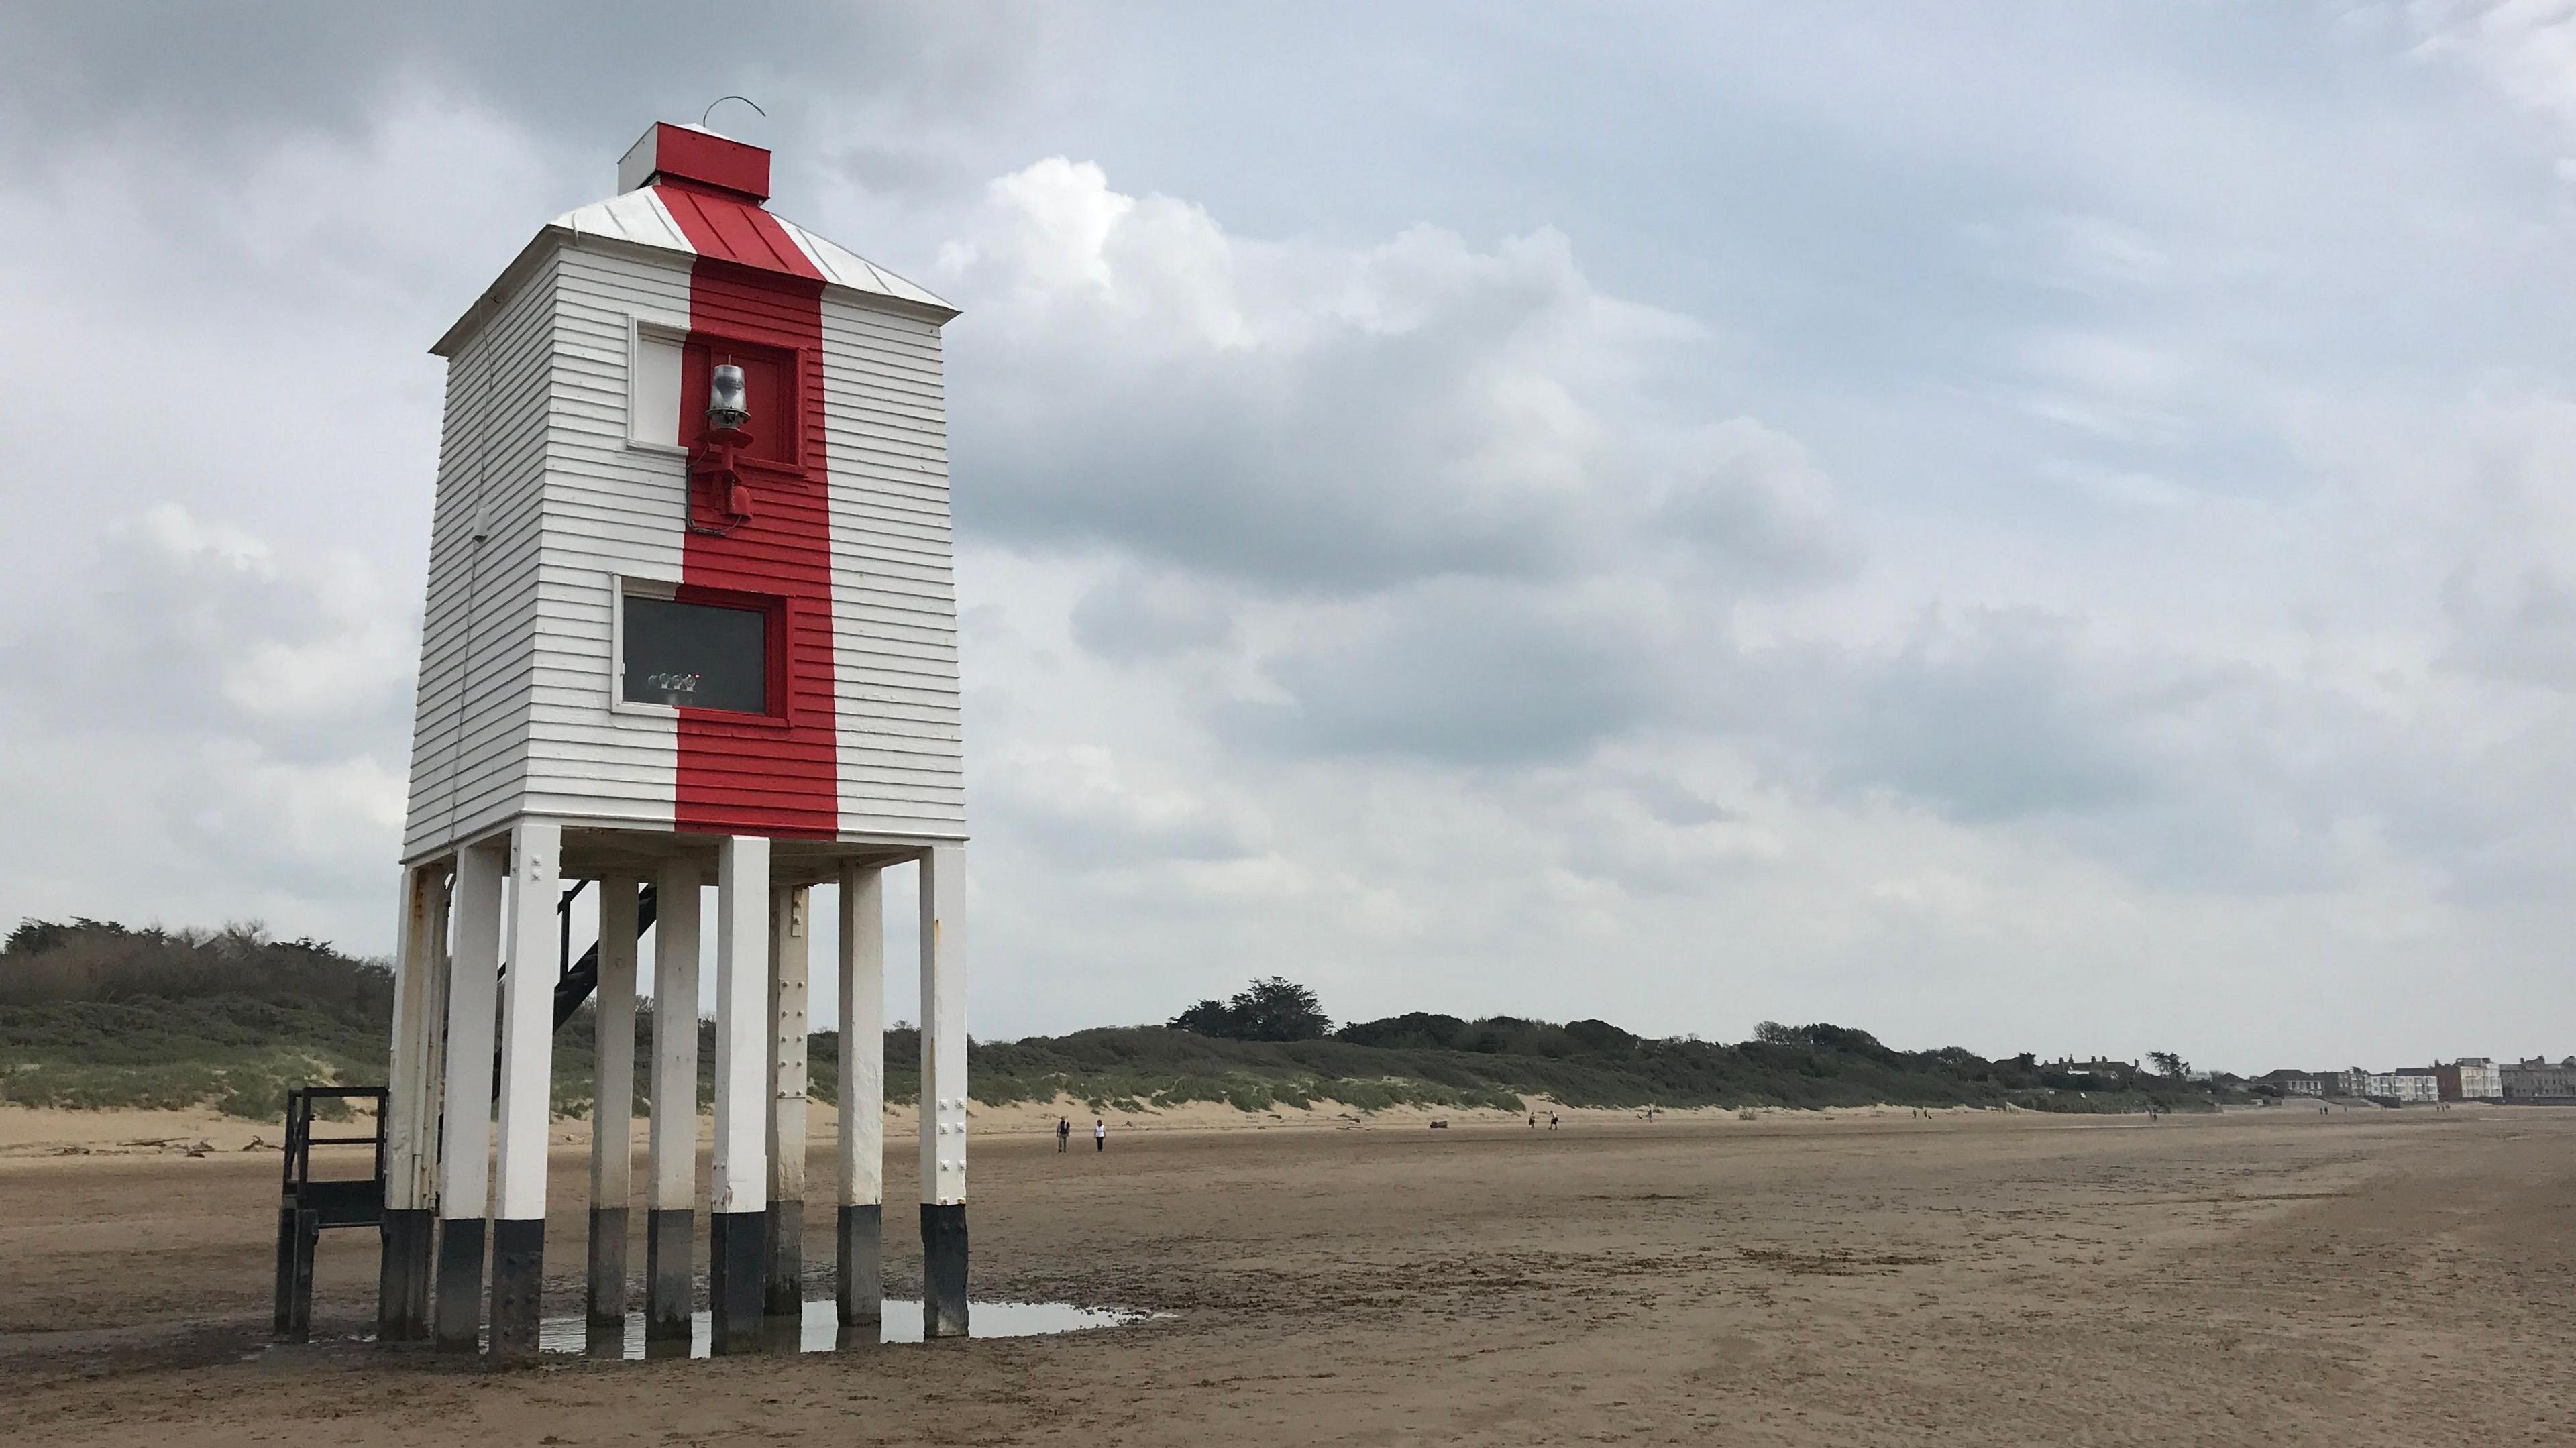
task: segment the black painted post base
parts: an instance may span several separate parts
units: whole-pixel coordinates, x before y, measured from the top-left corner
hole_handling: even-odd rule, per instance
[[[280,1339],[288,1339],[292,1331],[295,1301],[296,1212],[292,1206],[281,1206],[278,1217],[272,1335]]]
[[[804,1209],[803,1201],[774,1201],[767,1207],[763,1310],[768,1318],[802,1319],[802,1248]]]
[[[654,1209],[648,1212],[646,1337],[649,1353],[656,1344],[679,1344],[684,1352],[692,1337],[694,1278],[693,1247],[694,1211],[685,1209]]]
[[[317,1213],[312,1210],[281,1209],[278,1254],[275,1335],[288,1341],[301,1343],[309,1340],[314,1255],[320,1228]]]
[[[593,1207],[589,1213],[586,1324],[589,1328],[623,1331],[628,1298],[626,1274],[629,1213],[624,1206],[609,1208]]]
[[[837,1236],[837,1298],[839,1322],[846,1325],[869,1324],[882,1321],[882,1206],[872,1204],[843,1204],[838,1209]]]
[[[421,1341],[430,1336],[429,1311],[436,1235],[434,1212],[428,1209],[388,1209],[382,1222],[378,1326],[380,1342]]]
[[[497,1219],[493,1224],[492,1254],[490,1359],[496,1364],[533,1363],[539,1355],[545,1225],[543,1219]]]
[[[434,1304],[434,1341],[440,1352],[477,1352],[482,1301],[486,1224],[483,1218],[449,1218],[440,1221]]]
[[[924,1339],[968,1336],[967,1278],[968,1274],[968,1238],[964,1203],[937,1205],[925,1203],[921,1208],[921,1225],[925,1256]]]
[[[760,1348],[763,1311],[766,1213],[761,1211],[711,1214],[709,1283],[712,1354],[755,1352]]]

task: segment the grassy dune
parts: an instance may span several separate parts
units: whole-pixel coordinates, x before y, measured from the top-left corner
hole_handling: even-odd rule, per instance
[[[2063,1111],[2208,1108],[2215,1100],[2208,1087],[2145,1076],[2114,1080],[2056,1075],[2027,1056],[1993,1062],[1959,1049],[1896,1052],[1858,1029],[1764,1026],[1756,1039],[1734,1044],[1640,1037],[1600,1021],[1551,1022],[1417,1014],[1349,1025],[1323,1039],[1244,1042],[1155,1026],[1090,1029],[1058,1037],[974,1043],[969,1062],[973,1093],[987,1105],[1050,1100],[1062,1092],[1101,1110],[1139,1110],[1195,1102],[1226,1102],[1248,1112],[1325,1100],[1366,1111],[1401,1104],[1518,1109],[1532,1096],[1575,1106],[2002,1106]],[[0,1100],[31,1106],[181,1108],[205,1103],[250,1119],[281,1116],[286,1089],[307,1082],[371,1083],[383,1080],[393,982],[382,962],[350,958],[323,941],[272,941],[254,927],[179,932],[77,920],[22,923],[0,948]],[[586,1114],[592,1095],[596,1019],[587,1005],[556,1035],[554,1093],[558,1112]],[[913,1100],[919,1039],[909,1028],[886,1033],[888,1099]],[[822,1031],[811,1038],[813,1091],[828,1102],[837,1083],[838,1035]],[[711,1097],[711,1026],[700,1021],[701,1103]],[[638,1061],[647,1059],[654,1018],[649,1006],[637,1013]]]

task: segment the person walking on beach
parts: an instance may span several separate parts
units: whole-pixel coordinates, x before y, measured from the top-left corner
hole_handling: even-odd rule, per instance
[[[1552,1110],[1549,1119],[1549,1130],[1557,1130],[1559,1121],[1558,1114]]]
[[[1067,1150],[1071,1129],[1068,1118],[1060,1116],[1056,1130],[1057,1150],[1060,1155]]]
[[[1104,1120],[1096,1117],[1094,1129],[1095,1148],[1096,1152],[1105,1151],[1106,1129]]]

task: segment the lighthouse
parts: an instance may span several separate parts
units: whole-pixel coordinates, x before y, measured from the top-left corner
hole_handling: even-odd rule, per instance
[[[809,971],[837,970],[840,1037],[837,1274],[844,1323],[877,1319],[882,1206],[883,870],[919,870],[921,1220],[928,1336],[966,1331],[964,904],[965,816],[941,343],[954,309],[921,287],[768,210],[771,153],[694,126],[654,124],[617,163],[617,194],[547,222],[431,348],[447,369],[404,836],[380,1314],[382,1334],[471,1352],[485,1323],[496,1360],[535,1354],[545,1262],[550,1076],[554,1032],[594,990],[599,1028],[588,1263],[590,1320],[614,1324],[627,1311],[630,1104],[639,937],[650,922],[655,990],[643,1278],[649,1336],[687,1340],[701,1209],[715,1351],[756,1343],[762,1318],[801,1310]],[[713,1180],[697,1200],[700,957],[713,931]],[[596,964],[566,970],[564,913],[580,890],[597,890]],[[809,960],[812,887],[837,886],[837,960]]]

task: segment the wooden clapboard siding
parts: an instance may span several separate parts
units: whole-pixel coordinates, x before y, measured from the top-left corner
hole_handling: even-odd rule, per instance
[[[551,227],[443,344],[451,352],[425,614],[405,855],[417,860],[533,812],[576,824],[671,830],[678,810],[680,722],[667,712],[617,709],[613,653],[619,576],[682,582],[687,549],[685,460],[677,449],[630,445],[630,351],[636,319],[679,332],[690,328],[693,256],[648,233],[660,212],[622,197],[630,227]],[[807,715],[829,719],[827,775],[838,797],[821,828],[851,835],[961,839],[965,833],[955,600],[949,525],[940,322],[937,300],[835,248],[825,251],[818,380],[804,400],[819,485],[806,495],[762,498],[761,507],[811,513],[829,546],[820,557],[772,549],[750,528],[722,562],[745,590],[810,594],[816,603],[792,621],[801,655],[830,661],[790,680]],[[753,740],[716,770],[726,804],[749,829],[774,811],[784,833],[810,834],[792,789]],[[477,510],[489,501],[492,533],[478,550],[468,541]],[[760,574],[812,571],[811,586],[763,585]],[[829,245],[795,231],[808,254]]]
[[[613,645],[619,576],[678,582],[684,533],[685,460],[674,450],[632,446],[628,412],[632,337],[637,320],[677,331],[688,325],[688,261],[680,255],[666,260],[574,244],[559,252],[554,383],[547,488],[546,560],[539,576],[540,616],[529,780],[530,808],[599,823],[668,830],[673,820],[677,722],[669,714],[617,710]]]
[[[449,363],[425,605],[404,853],[412,859],[499,826],[517,812],[525,783],[539,560],[553,342],[553,267],[536,267]],[[489,534],[478,546],[471,537],[478,514],[488,508]]]
[[[840,815],[843,833],[918,833],[961,837],[965,831],[961,728],[940,335],[937,323],[827,292],[823,300],[823,389],[829,462]]]

